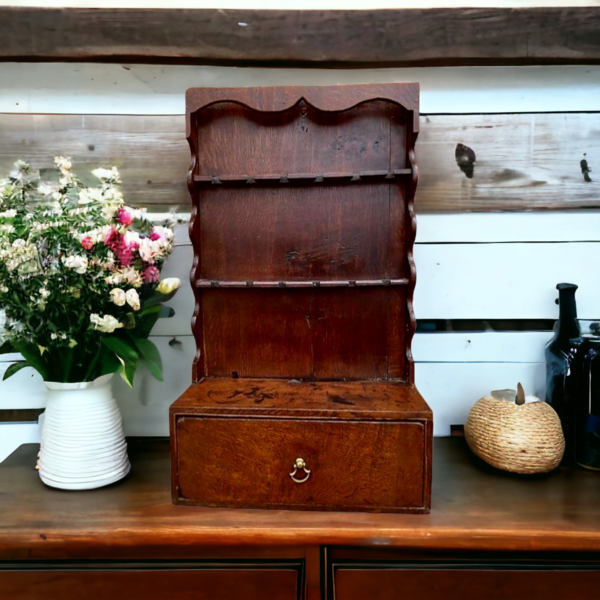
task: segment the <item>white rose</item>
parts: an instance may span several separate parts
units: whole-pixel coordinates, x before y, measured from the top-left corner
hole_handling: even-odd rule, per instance
[[[142,259],[147,262],[151,261],[159,249],[158,245],[156,244],[148,238],[144,238],[140,240],[139,254]]]
[[[87,204],[94,202],[101,202],[104,200],[102,190],[97,188],[87,188],[80,191],[78,204],[82,205]]]
[[[175,291],[180,287],[181,282],[179,278],[166,278],[160,282],[157,288],[158,291],[163,294],[166,295],[170,294]]]
[[[76,256],[63,257],[63,262],[67,268],[73,269],[76,273],[80,274],[84,274],[86,272],[88,265],[88,258],[81,256],[74,255]]]
[[[0,212],[0,218],[11,218],[15,217],[17,213],[16,209],[12,209],[2,212]]]
[[[111,315],[105,315],[102,317],[97,314],[91,314],[90,319],[91,323],[95,325],[95,329],[107,333],[112,333],[115,329],[122,328],[123,324],[119,322],[116,318]]]
[[[127,231],[125,234],[125,242],[129,245],[133,242],[140,244],[141,242],[140,234],[138,232],[132,231]]]
[[[114,288],[110,293],[113,303],[119,306],[124,306],[126,299],[126,294],[122,289],[118,288]]]
[[[115,166],[110,169],[99,168],[92,171],[92,174],[103,181],[120,182],[118,169]]]
[[[57,193],[58,193],[58,189],[56,185],[52,184],[49,184],[45,182],[41,182],[38,186],[38,192],[45,196],[53,195]],[[59,196],[60,198],[60,193]]]
[[[60,171],[64,174],[72,169],[72,165],[70,160],[71,159],[59,156],[54,158],[54,162]]]
[[[127,303],[135,310],[140,310],[140,301],[138,293],[135,289],[130,289],[125,293]]]

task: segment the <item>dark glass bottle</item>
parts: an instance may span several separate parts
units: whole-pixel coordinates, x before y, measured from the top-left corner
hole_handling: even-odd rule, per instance
[[[562,424],[566,444],[563,464],[570,466],[575,465],[575,442],[576,438],[575,409],[578,392],[577,382],[581,379],[581,361],[577,361],[581,352],[584,341],[577,318],[575,295],[578,286],[566,283],[556,285],[559,292],[559,319],[555,328],[555,335],[545,348],[546,363],[546,400],[557,412]]]
[[[600,337],[592,335],[585,335],[580,357],[576,360],[577,366],[578,388],[575,415],[576,454],[575,458],[578,465],[589,469],[600,470]]]

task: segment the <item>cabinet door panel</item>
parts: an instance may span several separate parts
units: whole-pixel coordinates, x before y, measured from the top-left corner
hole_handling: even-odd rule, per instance
[[[473,569],[380,569],[376,568],[366,569],[340,568],[335,570],[334,583],[334,600],[399,600],[419,598],[430,600],[512,600],[520,599],[535,600],[597,600],[600,589],[600,570],[510,570],[505,568]]]
[[[96,570],[0,571],[0,598],[8,600],[130,600],[136,598],[147,600],[265,600],[298,600],[298,571],[293,569],[205,570],[124,570],[120,571]]]

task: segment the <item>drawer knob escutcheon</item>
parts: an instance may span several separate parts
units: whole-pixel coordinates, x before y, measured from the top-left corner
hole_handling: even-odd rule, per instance
[[[293,472],[289,474],[292,480],[296,483],[303,483],[307,481],[310,477],[311,471],[307,469],[305,461],[301,458],[297,458],[294,463],[294,468]],[[301,479],[296,478],[297,472],[303,470],[305,473],[305,477]]]

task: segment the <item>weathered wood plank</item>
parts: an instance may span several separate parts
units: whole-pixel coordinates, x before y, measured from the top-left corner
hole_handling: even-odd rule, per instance
[[[433,115],[421,117],[421,131],[417,144],[417,157],[420,174],[416,203],[418,213],[449,211],[518,211],[522,210],[592,208],[600,206],[600,113],[563,113],[556,114]],[[21,157],[37,167],[49,165],[55,155],[63,153],[73,157],[77,172],[91,182],[89,171],[100,165],[118,165],[122,172],[123,188],[128,202],[157,209],[175,205],[189,211],[190,203],[186,185],[189,156],[183,116],[48,115],[0,114],[0,174],[6,173],[14,160]],[[458,142],[474,150],[476,158],[471,179],[460,169],[456,161],[455,150]],[[582,158],[588,162],[587,182],[581,167]]]
[[[123,189],[127,202],[140,206],[169,205],[191,206],[186,181],[190,158],[188,145],[185,136],[185,116],[53,115],[0,114],[0,176],[5,176],[14,160],[21,158],[29,162],[36,168],[46,168],[52,165],[53,156],[62,154],[70,156],[74,162],[76,173],[90,186],[97,180],[88,172],[99,166],[117,165],[120,169],[123,183]]]
[[[420,174],[416,203],[418,211],[425,212],[452,210],[457,211],[490,211],[596,207],[600,206],[600,181],[594,175],[594,167],[600,168],[600,113],[564,113],[560,114],[519,114],[440,116],[423,116],[421,120],[421,133],[416,148]],[[455,153],[457,144],[462,144],[474,151],[476,158],[472,172],[463,172],[458,166]],[[585,159],[591,171],[586,180],[580,164]]]
[[[158,62],[186,64],[249,64],[399,66],[590,63],[600,61],[599,7],[517,8],[440,8],[384,10],[315,10],[113,9],[2,7],[0,11],[0,60],[87,60],[115,62]]]

